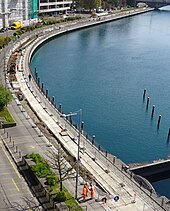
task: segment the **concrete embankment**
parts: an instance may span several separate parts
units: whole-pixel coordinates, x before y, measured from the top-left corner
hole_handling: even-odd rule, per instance
[[[79,22],[74,22],[71,24],[52,26],[48,28],[35,31],[33,35],[30,34],[26,37],[15,44],[10,53],[16,50],[27,40],[32,36],[39,35],[35,38],[28,42],[22,53],[18,58],[17,63],[19,68],[16,75],[19,89],[20,89],[34,111],[37,115],[45,124],[56,138],[76,159],[77,157],[78,143],[77,139],[78,131],[64,119],[61,117],[60,113],[56,110],[54,105],[49,101],[49,97],[43,94],[41,84],[37,85],[34,81],[28,81],[28,74],[30,73],[29,64],[31,57],[31,55],[38,46],[45,41],[59,34],[98,24],[106,21],[106,16],[104,20],[96,20],[92,21],[86,20]],[[144,210],[145,207],[148,210],[168,210],[167,206],[163,206],[161,198],[158,198],[146,190],[142,189],[135,181],[132,174],[121,167],[125,164],[115,157],[111,157],[105,152],[95,146],[81,133],[80,155],[81,157],[81,165],[85,167],[92,176],[93,174],[93,179],[109,194],[110,200],[107,201],[111,208],[119,207],[119,210]],[[62,128],[67,128],[68,135],[62,136],[60,132]],[[115,204],[113,197],[118,195],[121,199]],[[9,80],[7,84],[10,88]],[[130,16],[127,13],[126,16]],[[123,16],[118,18],[125,17]],[[109,18],[108,21],[111,21]]]
[[[163,160],[159,161],[159,160],[152,163],[143,165],[137,167],[133,167],[129,169],[134,172],[136,174],[140,175],[144,177],[152,177],[156,176],[155,177],[159,174],[164,173],[170,171],[170,161],[169,159],[167,160]]]

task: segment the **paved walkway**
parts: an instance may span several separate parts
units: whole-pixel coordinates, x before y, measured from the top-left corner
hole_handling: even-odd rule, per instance
[[[102,152],[96,148],[92,147],[92,144],[82,134],[81,139],[81,150],[80,154],[81,158],[81,164],[94,176],[94,180],[107,192],[107,204],[103,205],[95,200],[88,201],[83,205],[88,206],[88,210],[117,210],[121,211],[126,210],[126,211],[149,210],[147,211],[156,210],[164,210],[158,204],[153,202],[148,193],[143,191],[134,181],[132,181],[129,175],[121,169],[122,162],[118,159],[108,155],[104,156]],[[29,71],[27,61],[29,57],[31,48],[36,44],[33,41],[23,53],[23,56],[19,57],[18,63],[19,65],[19,72],[17,72],[17,79],[21,90],[27,100],[34,111],[50,130],[51,132],[76,159],[77,155],[77,135],[77,131],[72,129],[72,127],[65,121],[44,96],[41,95],[34,82],[28,82],[27,75],[28,77]],[[47,149],[49,142],[41,133],[38,128],[33,128],[34,124],[16,98],[17,106],[14,102],[9,108],[17,122],[17,127],[8,129],[16,144],[23,154],[34,151],[44,154]],[[74,194],[74,181],[69,182],[68,189]],[[68,135],[66,136],[60,136],[61,129],[67,127]],[[104,191],[96,192],[95,198],[103,197]],[[82,187],[79,182],[79,196],[81,196]],[[117,195],[119,196],[119,200],[116,202],[112,199]],[[41,41],[41,37],[37,39]],[[68,30],[68,28],[63,30]]]

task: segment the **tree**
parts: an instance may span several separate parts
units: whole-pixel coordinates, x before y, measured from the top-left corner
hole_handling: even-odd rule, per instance
[[[74,162],[72,166],[66,161],[66,154],[59,144],[58,144],[55,151],[49,151],[47,156],[49,157],[48,161],[47,161],[49,165],[52,169],[56,170],[59,176],[59,180],[58,181],[60,184],[60,191],[62,191],[62,185],[63,181],[68,179],[71,178],[75,178],[75,172],[73,172],[73,169],[76,164],[76,162]]]
[[[101,6],[101,2],[103,1],[97,0],[77,0],[76,2],[76,6],[79,7],[80,7],[84,8],[88,10],[93,10],[91,9],[97,8]]]
[[[12,95],[9,90],[8,90],[1,85],[0,86],[0,111],[2,111],[5,106],[12,100]]]

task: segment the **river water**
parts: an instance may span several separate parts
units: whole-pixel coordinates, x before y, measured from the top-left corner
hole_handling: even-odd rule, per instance
[[[83,112],[84,129],[91,135],[95,134],[97,143],[103,146],[109,152],[117,156],[127,163],[149,161],[167,157],[170,153],[169,142],[167,138],[168,131],[170,127],[170,21],[170,11],[163,11],[154,11],[136,16],[69,33],[60,36],[43,45],[35,54],[32,60],[31,66],[32,70],[36,67],[41,80],[49,91],[50,96],[55,96],[57,105],[62,104],[64,113],[74,112],[82,108]],[[152,105],[155,105],[155,112],[153,118],[151,118]],[[157,124],[159,115],[162,116],[159,130]],[[143,102],[143,90],[147,89],[147,95]],[[148,109],[146,109],[146,97],[150,97]],[[163,186],[157,183],[155,186]]]

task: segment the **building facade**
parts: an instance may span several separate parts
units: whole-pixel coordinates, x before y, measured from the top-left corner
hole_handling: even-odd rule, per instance
[[[68,9],[69,11],[73,2],[73,0],[39,0],[39,13],[43,15],[43,14],[46,15],[51,15],[51,16],[59,14],[66,14]]]
[[[62,14],[66,14],[68,9],[69,11],[70,9],[73,1],[71,0],[0,0],[0,28],[5,27],[9,27],[10,24],[15,21],[23,21],[38,18],[39,15],[44,16],[51,16],[56,15],[62,13]]]
[[[10,22],[17,21],[22,21],[28,19],[28,0],[0,0],[0,27],[7,27],[12,23]]]

